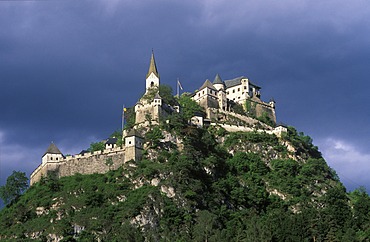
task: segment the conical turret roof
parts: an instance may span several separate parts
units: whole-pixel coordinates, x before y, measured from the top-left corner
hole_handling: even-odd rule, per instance
[[[221,78],[219,74],[217,74],[213,82],[213,84],[223,84],[224,86],[224,83]]]
[[[62,156],[62,153],[54,143],[52,142],[47,149],[43,156],[45,156],[47,154],[61,154]]]
[[[155,60],[154,56],[154,52],[152,50],[152,52],[149,68],[148,72],[146,76],[147,79],[151,73],[154,73],[159,79],[159,75],[157,69]]]

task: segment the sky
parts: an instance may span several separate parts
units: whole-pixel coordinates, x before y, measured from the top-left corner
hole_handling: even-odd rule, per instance
[[[150,56],[153,48],[162,84],[170,85],[175,89],[177,77],[186,91],[191,92],[200,87],[206,79],[213,80],[217,73],[225,80],[245,75],[254,83],[262,87],[261,96],[264,101],[275,98],[277,121],[293,126],[313,138],[327,162],[337,173],[349,191],[364,185],[370,193],[370,96],[368,92],[370,88],[370,2],[363,0],[261,0],[192,0],[186,1],[164,0],[66,0],[8,1],[0,0],[0,186],[14,170],[26,172],[28,177],[41,162],[41,157],[51,142],[55,143],[64,154],[75,154],[89,147],[90,143],[100,141],[121,127],[121,112],[123,103],[126,107],[133,106],[145,90],[145,78],[149,65]]]

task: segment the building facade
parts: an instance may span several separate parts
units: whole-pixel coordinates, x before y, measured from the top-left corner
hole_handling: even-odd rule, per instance
[[[192,99],[206,109],[210,108],[217,109],[221,109],[225,111],[231,111],[234,104],[236,103],[241,105],[247,113],[256,118],[266,115],[276,124],[275,106],[275,102],[272,98],[268,103],[264,102],[260,99],[261,96],[260,87],[252,83],[248,78],[243,76],[229,80],[223,81],[218,73],[212,83],[207,79],[199,89],[192,94]]]

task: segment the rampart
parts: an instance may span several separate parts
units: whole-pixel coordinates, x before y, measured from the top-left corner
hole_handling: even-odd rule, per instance
[[[115,148],[111,149],[107,149],[103,151],[96,151],[92,153],[88,153],[75,155],[71,156],[67,156],[63,159],[57,162],[47,162],[37,167],[33,172],[30,177],[30,186],[37,182],[41,180],[42,177],[46,177],[49,172],[54,172],[58,177],[71,176],[77,173],[86,174],[100,173],[101,174],[108,172],[110,170],[118,169],[124,162],[125,154],[125,148]]]
[[[275,109],[268,103],[266,103],[260,100],[252,99],[248,99],[246,102],[246,108],[248,112],[252,114],[256,117],[260,117],[264,115],[267,115],[275,124],[276,122],[276,118]]]
[[[223,128],[229,132],[250,132],[254,131],[261,132],[265,132],[269,134],[274,134],[279,137],[281,137],[282,133],[287,133],[287,128],[280,125],[274,128],[259,121],[253,118],[235,113],[217,109],[208,108],[206,112],[212,113],[213,119],[218,121],[214,122],[211,122],[210,125],[215,126],[219,126]],[[228,123],[228,119],[227,115],[234,117],[246,123],[238,125]],[[222,116],[226,116],[223,119]]]
[[[230,122],[235,123],[235,120],[230,120],[230,117],[234,117],[244,122],[240,125],[235,125],[238,126],[242,126],[253,127],[257,125],[261,126],[261,127],[266,130],[270,130],[274,129],[272,127],[261,122],[253,118],[243,115],[219,109],[209,108],[206,111],[211,119],[215,119],[217,123],[225,123]]]
[[[219,126],[225,129],[226,131],[231,132],[254,132],[252,131],[261,132],[265,132],[269,134],[273,134],[277,136],[277,137],[281,137],[282,133],[286,133],[287,131],[287,129],[285,127],[279,126],[275,128],[270,130],[260,129],[253,129],[249,127],[243,126],[232,125],[226,124],[216,123],[212,123],[209,125],[215,126]]]

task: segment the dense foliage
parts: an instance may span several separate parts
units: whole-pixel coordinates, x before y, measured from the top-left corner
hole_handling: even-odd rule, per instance
[[[13,204],[0,211],[0,236],[20,239],[33,236],[39,240],[45,240],[51,234],[63,236],[64,241],[123,241],[368,241],[370,237],[370,198],[362,188],[347,194],[335,174],[327,165],[309,137],[297,132],[292,128],[282,140],[273,135],[255,132],[247,133],[229,133],[219,128],[203,129],[185,125],[178,116],[178,121],[164,126],[152,126],[146,137],[150,148],[142,161],[129,163],[117,170],[100,175],[78,175],[57,179],[51,175],[33,186]],[[161,131],[164,128],[182,140],[181,149],[168,149],[158,141],[163,138]],[[295,152],[282,148],[282,142],[289,142],[294,146]]]
[[[99,151],[103,151],[105,148],[105,144],[102,140],[101,142],[93,142],[91,143],[89,149],[88,147],[87,151],[92,152]]]
[[[160,85],[159,87],[155,86],[148,89],[146,93],[143,95],[142,99],[147,102],[152,102],[152,101],[157,93],[158,93],[163,100],[163,102],[171,106],[174,106],[178,104],[178,103],[175,97],[174,98],[172,87],[168,85]]]
[[[5,185],[0,187],[0,197],[6,204],[11,202],[18,198],[22,193],[28,186],[28,178],[27,178],[25,173],[23,172],[17,171],[13,171],[11,175],[8,177]]]

